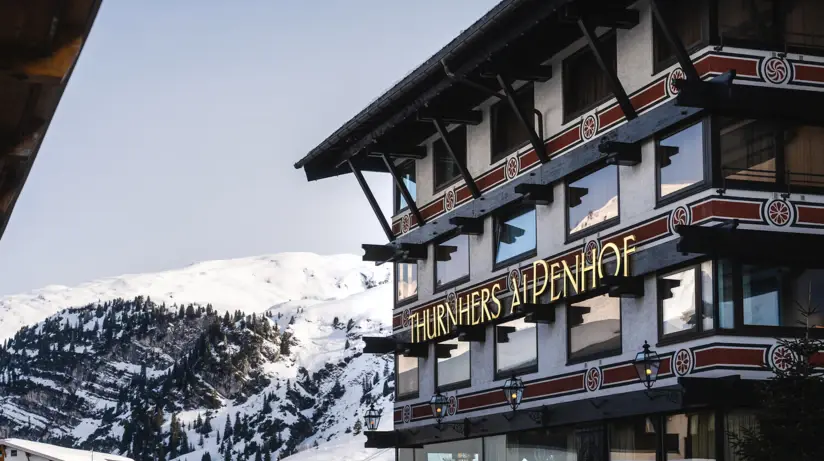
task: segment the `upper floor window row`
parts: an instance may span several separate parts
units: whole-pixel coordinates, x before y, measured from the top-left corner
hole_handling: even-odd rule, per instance
[[[824,36],[819,28],[824,21],[824,2],[817,0],[700,0],[691,2],[681,1],[659,2],[665,13],[672,19],[673,28],[689,53],[711,43],[718,45],[817,54],[824,52]],[[654,68],[657,72],[676,62],[674,51],[665,39],[657,21],[653,21],[654,41]],[[711,17],[717,19],[711,23]]]

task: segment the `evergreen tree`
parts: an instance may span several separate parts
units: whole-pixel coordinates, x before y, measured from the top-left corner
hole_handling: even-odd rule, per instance
[[[811,296],[804,305],[797,301],[807,330],[805,336],[789,340],[777,340],[778,347],[784,347],[786,352],[779,363],[772,367],[775,375],[769,379],[759,383],[758,394],[760,405],[755,414],[756,425],[743,428],[740,434],[731,434],[731,444],[740,461],[769,461],[778,460],[811,461],[824,460],[824,380],[814,361],[815,356],[824,351],[824,340],[810,338],[809,320],[811,315],[817,312],[819,306],[813,306]]]
[[[355,324],[354,319],[350,318],[347,323],[347,331],[349,331],[353,328]]]
[[[230,439],[232,435],[232,427],[230,421],[230,417],[227,413],[226,420],[224,427],[224,436],[226,440]]]
[[[168,447],[168,451],[171,458],[176,458],[179,454],[179,450],[181,438],[181,430],[179,422],[176,414],[172,414],[172,419],[170,425],[170,433]]]
[[[216,442],[219,447],[221,443],[221,439],[220,432],[218,429],[216,432]]]
[[[264,451],[263,457],[263,461],[272,461],[270,452],[268,449]]]
[[[228,448],[224,451],[224,461],[232,461],[231,454],[231,450],[232,449]]]
[[[208,451],[202,455],[201,461],[211,461],[211,457]]]
[[[333,319],[332,324],[333,327],[336,328],[337,328],[339,323],[339,319],[336,315]]]
[[[356,435],[360,434],[360,433],[362,429],[362,424],[360,419],[357,419],[353,427],[353,433]]]
[[[202,433],[199,435],[198,446],[202,448],[204,445],[204,438]]]
[[[350,344],[348,339],[346,339],[345,344],[345,349],[349,349],[350,348]]]
[[[203,424],[203,426],[202,433],[207,434],[208,434],[213,430],[211,422],[211,415],[207,415],[207,416]]]
[[[262,461],[262,457],[260,449],[258,448],[255,453],[255,457],[254,460],[257,461]]]

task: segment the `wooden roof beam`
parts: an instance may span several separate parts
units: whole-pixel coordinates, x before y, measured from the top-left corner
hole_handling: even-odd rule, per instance
[[[77,59],[83,44],[83,31],[76,28],[67,28],[57,34],[50,49],[44,54],[25,53],[16,55],[4,53],[0,53],[0,74],[17,79],[47,84],[61,84]]]

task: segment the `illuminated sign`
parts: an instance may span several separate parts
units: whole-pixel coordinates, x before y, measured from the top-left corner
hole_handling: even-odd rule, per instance
[[[636,252],[634,235],[623,237],[623,249],[614,243],[606,243],[601,249],[593,248],[590,254],[583,252],[575,255],[575,262],[572,267],[564,260],[550,264],[544,260],[536,260],[532,266],[532,281],[526,273],[522,275],[513,292],[508,314],[513,314],[516,307],[522,304],[538,304],[539,298],[549,289],[551,302],[596,288],[600,279],[604,277],[604,260],[614,257],[615,263],[614,275],[630,276],[629,255]],[[412,343],[432,340],[450,333],[455,326],[475,326],[498,319],[503,313],[504,308],[498,296],[505,288],[496,282],[491,288],[482,288],[461,296],[451,305],[445,302],[410,315],[409,320]]]

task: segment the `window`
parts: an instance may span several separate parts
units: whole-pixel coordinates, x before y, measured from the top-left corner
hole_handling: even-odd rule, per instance
[[[699,413],[678,414],[665,417],[666,434],[664,446],[666,460],[696,460],[709,461],[716,460],[716,431],[715,416],[713,412],[703,412]]]
[[[396,355],[396,374],[397,378],[396,382],[397,388],[396,392],[398,398],[402,398],[417,397],[419,390],[419,359],[414,357],[408,357],[401,355]]]
[[[415,161],[407,161],[397,166],[397,171],[399,176],[402,180],[409,192],[412,198],[416,199],[416,182]],[[395,207],[395,211],[396,213],[408,207],[408,205],[403,197],[397,187],[394,187]]]
[[[448,151],[443,139],[438,139],[433,144],[435,189],[436,191],[453,182],[461,176],[458,165]],[[466,166],[467,152],[467,134],[465,126],[459,126],[447,134],[447,138],[455,154],[462,163]]]
[[[659,199],[675,196],[674,194],[704,182],[705,175],[704,160],[704,124],[700,122],[658,140],[656,147],[659,185],[658,195]]]
[[[496,378],[508,377],[513,374],[522,374],[537,371],[538,364],[537,357],[537,330],[535,324],[527,323],[521,318],[495,326],[495,344]]]
[[[445,288],[460,283],[469,277],[469,235],[459,235],[446,241],[435,245],[435,250],[436,264],[435,271],[436,289]]]
[[[495,239],[495,268],[499,267],[535,253],[537,244],[536,229],[536,209],[534,207],[527,209],[521,209],[507,215],[502,216],[496,220]]]
[[[611,165],[602,168],[581,178],[569,183],[567,188],[568,231],[570,235],[595,228],[602,228],[614,224],[619,215],[618,170],[617,165]]]
[[[518,432],[484,438],[484,453],[486,461],[558,460],[573,460],[577,458],[577,453],[574,432],[569,427],[563,428],[541,429]]]
[[[525,127],[521,124],[508,101],[502,100],[491,107],[491,141],[492,163],[498,161],[526,144],[529,140],[529,134]],[[515,99],[522,114],[528,122],[534,120],[534,92],[532,84],[528,84],[518,90],[515,95]]]
[[[662,337],[692,332],[708,331],[714,329],[713,304],[713,269],[711,261],[707,261],[697,266],[690,267],[658,278],[658,294],[661,323],[660,331]]]
[[[698,0],[689,2],[662,2],[658,4],[664,9],[663,13],[667,16],[676,34],[689,54],[693,51],[707,43],[708,31],[704,21],[707,16],[707,0]],[[653,17],[653,36],[655,63],[653,72],[658,72],[677,61],[674,51],[666,39],[656,18]]]
[[[563,96],[564,118],[566,122],[576,117],[611,98],[612,94],[607,76],[598,64],[589,47],[585,48],[563,61]],[[599,38],[601,48],[608,66],[617,73],[617,47],[616,36],[613,31]]]
[[[397,301],[407,301],[417,297],[417,264],[413,263],[397,263],[395,267],[397,294]]]
[[[610,460],[655,460],[658,446],[659,436],[661,432],[658,417],[636,417],[615,421],[608,424],[610,456]]]
[[[12,457],[16,457],[17,455],[17,451],[16,449],[12,449],[11,451],[10,449],[10,456]]]
[[[824,46],[824,37],[821,33],[819,25],[824,21],[824,4],[819,0],[797,0],[793,1],[779,0],[718,0],[718,32],[721,43],[733,46],[742,46],[753,45],[781,51],[800,52],[821,51]]]
[[[479,438],[424,445],[423,448],[415,448],[415,461],[483,461],[482,455],[483,449],[483,438]]]
[[[754,412],[747,410],[733,410],[726,414],[726,432],[724,440],[725,461],[744,461],[744,458],[738,456],[734,447],[734,443],[735,437],[742,437],[747,429],[756,429],[758,426],[757,418]]]
[[[804,314],[824,305],[824,270],[783,267],[762,266],[739,263],[723,259],[719,264],[719,308],[722,321],[721,325],[726,328],[741,325],[745,327],[757,326],[766,327],[803,327],[807,325],[812,328],[824,327],[824,313],[820,309],[805,318]],[[740,296],[733,296],[738,291]]]
[[[607,294],[569,305],[567,309],[569,346],[569,361],[579,361],[618,354],[621,350],[621,325],[620,298],[611,298]]]
[[[436,387],[442,391],[468,386],[471,381],[470,360],[470,343],[453,339],[436,344],[435,349],[437,358],[436,369]]]
[[[722,177],[725,185],[728,181],[750,183],[745,187],[783,191],[824,187],[824,127],[782,125],[765,121],[725,119],[720,121],[720,160]]]

